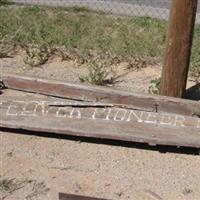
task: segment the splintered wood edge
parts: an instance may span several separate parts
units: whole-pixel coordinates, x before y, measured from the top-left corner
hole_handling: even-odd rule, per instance
[[[134,106],[135,108],[144,109],[148,111],[165,112],[192,116],[196,113],[200,112],[200,103],[195,101],[163,96],[147,94],[141,94],[123,91],[118,90],[109,88],[76,84],[59,81],[29,77],[16,75],[6,74],[2,74],[1,78],[6,88],[28,92],[41,94],[55,97],[72,99],[77,100],[93,102],[99,102]]]
[[[112,200],[110,199],[106,199],[91,197],[78,195],[70,194],[59,193],[59,200]]]

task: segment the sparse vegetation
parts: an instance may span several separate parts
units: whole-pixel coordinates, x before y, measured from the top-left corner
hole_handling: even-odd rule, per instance
[[[4,39],[3,38],[0,42],[0,58],[3,58],[10,57],[10,51],[12,51],[11,48],[12,50],[12,46],[9,45],[4,43]]]
[[[146,17],[115,17],[101,13],[92,11],[86,8],[79,7],[65,8],[50,8],[34,6],[22,7],[7,7],[1,6],[0,19],[0,42],[6,37],[6,42],[1,42],[0,55],[2,57],[6,56],[3,49],[7,43],[12,44],[13,46],[22,48],[27,52],[27,56],[24,61],[32,66],[36,66],[42,64],[48,60],[48,54],[45,49],[58,49],[63,46],[68,52],[76,52],[81,63],[85,62],[85,54],[89,51],[95,51],[98,55],[107,54],[111,57],[120,57],[127,58],[131,56],[135,56],[140,58],[142,66],[146,66],[144,58],[148,60],[154,59],[161,60],[164,48],[167,23],[165,21],[153,19]],[[191,74],[198,77],[200,73],[200,26],[197,26],[195,30],[195,35],[191,64]],[[70,57],[69,55],[62,54],[63,59]],[[39,50],[33,50],[32,46],[39,47]],[[130,67],[135,67],[135,63],[130,63]],[[29,47],[30,49],[24,48]]]
[[[182,192],[184,195],[188,195],[192,193],[194,191],[192,189],[188,188],[184,188]]]
[[[27,47],[25,48],[26,52],[26,58],[25,56],[24,61],[27,65],[28,64],[33,67],[38,66],[43,64],[47,61],[50,54],[50,50],[46,47],[48,46],[30,46],[32,47]]]
[[[9,196],[10,195],[17,190],[18,190],[28,185],[32,186],[32,191],[24,198],[27,199],[32,199],[37,196],[40,195],[47,194],[45,193],[49,191],[49,188],[47,188],[45,183],[43,182],[39,182],[35,180],[23,179],[25,180],[18,180],[14,178],[13,179],[5,178],[0,177],[0,199],[2,200]]]
[[[42,195],[46,194],[49,190],[49,188],[47,188],[46,184],[43,182],[31,181],[33,182],[33,186],[32,191],[29,195],[26,196],[26,199],[29,200],[34,199],[32,198],[39,196],[37,195]]]
[[[4,58],[7,57],[7,53],[4,46],[0,44],[0,58]]]
[[[8,0],[0,0],[0,6],[2,6],[6,5],[10,3]]]
[[[156,79],[151,80],[151,85],[149,87],[149,93],[154,94],[158,94],[159,92],[161,78],[154,78]]]
[[[23,183],[25,182],[18,181],[14,179],[12,179],[0,178],[0,195],[3,199],[4,198],[13,192],[23,187]]]
[[[162,51],[166,25],[166,23],[148,18],[116,18],[100,13],[89,11],[88,9],[75,7],[76,8],[42,8],[35,6],[29,7],[14,7],[10,9],[6,8],[1,8],[0,17],[0,28],[1,30],[0,39],[6,36],[8,41],[14,45],[23,47],[31,45],[46,46],[53,48],[59,46],[63,46],[67,49],[78,49],[83,54],[90,50],[95,50],[98,54],[109,53],[110,55],[123,56],[138,55],[152,57],[159,57]]]
[[[105,78],[107,78],[107,72],[106,74],[105,64],[103,63],[98,63],[94,61],[90,62],[89,63],[89,72],[88,76],[84,77],[79,77],[80,81],[84,82],[86,81],[92,84],[97,85],[104,85],[109,81]]]
[[[192,51],[191,64],[191,72],[192,76],[196,77],[198,83],[199,81],[200,83],[200,25],[199,25],[197,26],[196,27],[194,37],[193,47]]]

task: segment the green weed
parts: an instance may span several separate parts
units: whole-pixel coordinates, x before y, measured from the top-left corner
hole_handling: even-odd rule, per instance
[[[95,61],[91,61],[93,62],[89,62],[89,72],[88,76],[84,77],[79,77],[80,81],[84,82],[86,81],[92,84],[97,85],[105,85],[107,81],[106,77],[107,77],[108,73],[107,75],[105,68],[105,64],[103,63],[98,63]]]
[[[23,187],[24,183],[25,182],[18,181],[14,179],[0,178],[0,195],[2,198],[3,199],[13,192]]]
[[[4,46],[0,44],[0,58],[3,58],[7,57],[7,52]]]
[[[154,94],[158,94],[159,92],[159,91],[160,86],[161,78],[156,78],[152,80],[151,81],[151,85],[149,87],[149,93]]]
[[[42,46],[43,47],[37,46],[29,46],[25,48],[26,52],[26,55],[24,59],[24,62],[29,65],[33,67],[39,66],[46,63],[48,59],[50,54],[50,50],[45,46],[44,47]]]
[[[0,6],[2,6],[10,4],[11,3],[7,0],[0,0]]]

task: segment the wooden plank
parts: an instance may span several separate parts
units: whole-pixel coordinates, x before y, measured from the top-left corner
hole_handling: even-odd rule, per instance
[[[146,94],[139,94],[130,92],[126,92],[102,87],[96,87],[92,86],[80,85],[58,81],[55,81],[30,77],[26,77],[14,75],[2,74],[2,79],[4,84],[7,88],[42,94],[58,97],[75,99],[84,101],[112,103],[113,104],[130,105],[134,107],[134,108],[143,109],[147,111],[168,112],[177,114],[188,115],[192,116],[195,112],[200,112],[200,103],[195,101],[186,100],[175,98],[154,95]]]
[[[59,200],[106,200],[106,199],[91,197],[84,196],[69,194],[59,193]]]
[[[91,105],[91,103],[87,105],[82,102],[78,102],[70,103],[64,100],[46,101],[25,99],[22,101],[12,100],[1,98],[0,105],[0,110],[1,116],[0,127],[6,128],[44,132],[51,133],[95,138],[146,143],[153,145],[167,145],[200,148],[200,118],[167,113],[148,112],[143,110],[128,109],[110,105],[106,105],[103,108],[103,104],[98,105],[98,104]]]
[[[186,87],[187,79],[189,68],[191,49],[192,45],[193,35],[194,28],[196,15],[198,0],[172,0],[171,11],[168,32],[167,31],[166,49],[164,63],[162,73],[161,83],[160,90],[160,94],[168,96],[179,97],[183,97]]]

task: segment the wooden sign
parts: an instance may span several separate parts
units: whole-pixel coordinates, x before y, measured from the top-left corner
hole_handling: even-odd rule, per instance
[[[94,102],[109,103],[131,107],[152,112],[156,111],[159,112],[164,112],[191,116],[196,113],[200,113],[200,102],[168,97],[155,95],[145,94],[141,94],[123,91],[111,89],[110,88],[89,86],[81,84],[81,85],[59,81],[55,81],[51,80],[41,79],[30,77],[17,76],[17,75],[2,74],[1,78],[5,87],[11,89],[19,90],[27,92],[42,94],[50,96],[59,97],[87,102]]]
[[[69,194],[59,193],[59,200],[107,200],[105,199],[99,198],[89,197],[77,195]]]
[[[15,98],[10,99],[1,95],[0,108],[1,116],[0,127],[6,128],[45,132],[50,133],[56,133],[68,135],[117,140],[147,143],[151,145],[171,145],[189,147],[195,147],[200,148],[200,118],[171,113],[157,112],[156,111],[152,112],[140,109],[136,109],[113,104],[84,102],[58,99],[50,101],[38,99],[31,100],[29,97],[22,100]]]

